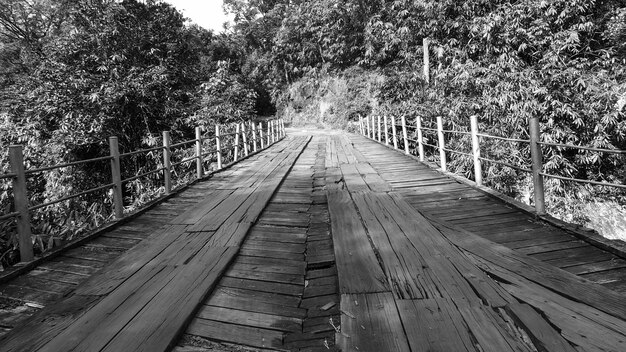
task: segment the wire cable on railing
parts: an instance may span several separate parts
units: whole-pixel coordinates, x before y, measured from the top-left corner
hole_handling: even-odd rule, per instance
[[[25,175],[30,175],[41,172],[53,170],[55,169],[67,167],[74,166],[86,163],[108,160],[109,160],[113,157],[110,156],[104,156],[106,157],[102,157],[91,159],[73,162],[61,164],[38,168],[34,169],[30,169],[25,171]]]
[[[513,138],[502,137],[484,134],[478,133],[477,136],[501,140],[512,142],[525,143],[530,143],[530,140],[526,140]]]
[[[498,161],[495,160],[482,157],[477,158],[479,159],[488,162],[498,164],[521,171],[529,173],[532,173],[532,170],[523,168],[515,165],[504,162]]]
[[[125,179],[121,181],[122,183],[127,182],[133,181],[140,178],[159,172],[166,169],[164,168],[166,167],[162,167],[154,170],[143,173],[129,178]]]
[[[35,206],[29,207],[29,211],[31,211],[52,205],[68,200],[82,196],[87,194],[92,193],[115,186],[114,182],[109,184],[98,187],[62,198],[46,203],[40,204]]]
[[[0,180],[5,179],[11,179],[16,177],[18,175],[14,173],[5,173],[0,175]]]
[[[612,149],[607,149],[591,147],[579,146],[564,144],[557,143],[543,142],[539,142],[540,145],[551,146],[569,148],[573,148],[577,149],[594,151],[606,153],[619,154],[626,154],[626,150]]]
[[[473,155],[468,153],[458,151],[445,148],[443,150],[447,152],[449,152],[466,156],[473,157]]]
[[[171,166],[172,167],[178,166],[182,164],[191,162],[197,159],[198,157],[196,156],[191,157],[187,158],[175,163],[172,163]]]
[[[591,184],[600,186],[613,187],[624,189],[626,189],[626,185],[595,181],[572,178],[548,174],[541,172],[539,174],[546,177],[554,178],[567,181],[583,183]]]
[[[142,153],[147,153],[152,151],[161,150],[165,148],[164,146],[158,146],[156,147],[150,148],[126,153],[120,154],[120,157],[122,157],[134,155]]]
[[[170,148],[173,148],[185,145],[194,143],[198,141],[198,139],[192,139],[194,140],[185,141],[173,144],[170,145]]]
[[[454,133],[458,134],[471,135],[471,132],[464,131],[448,130],[442,130],[442,132],[447,133]]]
[[[19,216],[20,214],[17,212],[11,212],[13,213],[9,213],[1,215],[0,216],[0,221],[2,221]]]
[[[436,149],[440,148],[438,146],[429,144],[422,142],[422,145],[434,148],[438,148]]]

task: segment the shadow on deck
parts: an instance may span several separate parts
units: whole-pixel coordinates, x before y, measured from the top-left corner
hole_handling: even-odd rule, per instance
[[[626,262],[617,251],[610,252],[572,232],[535,219],[532,215],[363,137],[336,132],[292,131],[290,138],[165,201],[133,220],[0,286],[6,308],[0,314],[0,324],[7,332],[0,342],[0,351],[167,351],[237,350],[226,343],[271,349],[311,351],[341,350],[346,351],[626,351],[626,304],[621,293],[626,292]]]

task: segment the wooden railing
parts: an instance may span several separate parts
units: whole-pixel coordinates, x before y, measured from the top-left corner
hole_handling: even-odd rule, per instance
[[[123,219],[126,215],[122,194],[123,184],[158,173],[162,173],[164,182],[164,195],[170,194],[173,189],[172,175],[175,168],[182,165],[189,165],[195,162],[195,178],[177,186],[181,187],[205,176],[205,164],[215,162],[217,171],[251,154],[268,147],[285,136],[284,122],[281,118],[257,123],[249,122],[226,125],[216,125],[214,131],[205,131],[200,127],[195,127],[195,139],[172,143],[169,130],[162,133],[162,146],[128,152],[120,153],[117,137],[110,137],[108,141],[110,151],[109,156],[47,166],[34,169],[26,169],[24,165],[23,149],[21,145],[9,146],[10,162],[10,171],[0,175],[0,181],[9,180],[13,193],[13,211],[0,215],[0,222],[16,220],[21,263],[31,261],[34,257],[30,215],[33,211],[99,191],[110,190],[112,194],[113,212],[116,219]],[[36,205],[29,205],[28,178],[43,172],[102,161],[110,161],[111,182],[100,186]],[[123,157],[162,151],[163,162],[161,167],[123,179],[120,165]],[[173,149],[189,149],[191,156],[181,158],[173,161]]]
[[[621,184],[580,179],[550,174],[543,171],[542,156],[542,146],[547,147],[569,148],[593,151],[602,153],[626,155],[626,151],[617,149],[607,149],[567,144],[544,142],[540,140],[540,127],[538,118],[530,118],[528,129],[529,139],[509,138],[480,133],[478,126],[478,119],[475,115],[470,117],[470,131],[444,130],[444,122],[441,116],[436,117],[435,128],[425,127],[422,117],[416,117],[414,125],[408,125],[404,116],[400,116],[399,123],[394,116],[371,116],[360,118],[358,127],[361,134],[379,142],[397,149],[402,145],[406,154],[418,156],[420,161],[425,161],[425,147],[429,147],[438,152],[439,166],[443,171],[447,171],[447,153],[459,154],[470,158],[473,162],[473,173],[475,184],[483,186],[483,179],[482,162],[498,164],[520,171],[532,174],[535,212],[539,215],[545,215],[544,177],[553,178],[573,182],[626,189],[626,184]],[[531,157],[529,168],[481,156],[481,139],[491,139],[515,143],[529,144]],[[467,135],[471,137],[471,151],[467,152],[446,148],[446,134],[454,134]],[[434,137],[428,139],[424,137],[425,132]],[[436,140],[436,144],[429,143],[431,139]]]

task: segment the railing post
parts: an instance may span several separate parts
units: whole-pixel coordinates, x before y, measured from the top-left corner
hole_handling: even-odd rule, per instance
[[[423,38],[423,52],[424,72],[423,72],[426,83],[429,84],[430,82],[430,78],[429,67],[430,69],[429,60],[429,41],[427,38]]]
[[[438,144],[440,156],[440,165],[442,170],[445,171],[447,170],[446,164],[445,145],[445,140],[443,130],[442,116],[437,116],[437,124],[438,140]]]
[[[258,129],[259,133],[260,145],[261,149],[264,149],[265,147],[265,143],[263,135],[263,129],[262,122],[259,122],[259,126]]]
[[[202,142],[201,127],[197,126],[195,129],[196,141],[196,164],[197,178],[199,179],[203,177],[203,168],[202,147]]]
[[[170,143],[171,143],[169,131],[162,131],[163,141],[163,149],[164,185],[165,194],[171,193],[171,154]]]
[[[266,120],[267,130],[267,144],[268,148],[270,146],[272,142],[271,137],[271,120],[267,121]]]
[[[120,156],[117,137],[110,137],[109,139],[111,162],[112,183],[114,184],[113,189],[113,194],[114,212],[117,219],[123,219],[123,209],[122,186],[121,175],[120,160]]]
[[[252,132],[253,146],[253,151],[256,152],[257,152],[257,133],[256,124],[252,121],[250,121],[251,128]]]
[[[215,130],[216,146],[217,164],[217,168],[218,170],[222,169],[222,155],[221,144],[220,129],[220,125],[216,123]]]
[[[419,160],[422,162],[426,161],[425,160],[423,140],[422,124],[422,120],[421,116],[417,116],[416,119],[416,127],[418,142],[418,148]]]
[[[15,211],[19,214],[17,218],[17,228],[21,262],[28,262],[34,259],[31,228],[28,201],[27,185],[23,160],[23,150],[21,145],[14,145],[9,147],[11,172],[15,174],[12,186],[13,190]]]
[[[359,134],[361,135],[365,134],[363,132],[363,120],[362,116],[359,116]]]
[[[401,115],[402,133],[403,134],[404,146],[405,154],[410,154],[409,147],[407,131],[406,126],[406,120],[404,115]]]
[[[372,140],[376,140],[376,124],[375,122],[376,118],[373,114],[371,118],[372,133],[371,138]]]
[[[247,137],[246,133],[245,124],[243,121],[241,124],[241,132],[243,140],[244,154],[246,156],[250,155],[249,154]]]
[[[381,118],[379,114],[377,117],[378,133],[378,142],[382,142],[381,133]]]
[[[367,130],[367,137],[370,137],[371,139],[371,132],[370,123],[370,119],[369,117],[365,117],[366,124]]]
[[[236,161],[238,160],[239,148],[239,142],[240,138],[239,137],[240,131],[240,127],[239,123],[236,123],[235,141],[234,150],[234,161]]]
[[[531,117],[529,123],[530,146],[531,152],[534,193],[534,198],[536,213],[539,215],[546,215],[545,206],[544,189],[542,171],[542,154],[540,144],[540,129],[538,117]]]
[[[275,120],[271,120],[270,122],[271,128],[271,138],[272,144],[276,142],[276,135]]]
[[[388,124],[388,120],[387,115],[384,115],[383,117],[384,123],[384,127],[385,131],[384,136],[385,134],[385,144],[388,145],[389,145],[389,141]]]
[[[398,145],[397,134],[395,118],[392,114],[391,117],[391,121],[392,133],[392,137],[394,148],[394,149],[398,149]]]
[[[284,121],[284,118],[282,118],[280,119],[281,127],[282,137],[286,137],[286,133]]]
[[[478,120],[476,114],[470,117],[471,130],[472,146],[472,150],[474,169],[474,175],[476,184],[480,186],[482,185],[482,170],[480,156],[480,149],[478,133]]]
[[[364,124],[363,117],[361,116],[359,116],[359,133],[363,136],[365,134],[364,131]]]

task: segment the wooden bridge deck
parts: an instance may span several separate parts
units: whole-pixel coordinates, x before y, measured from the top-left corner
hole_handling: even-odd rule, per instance
[[[0,324],[8,331],[0,341],[0,351],[176,351],[236,350],[218,342],[281,350],[324,351],[613,351],[626,351],[626,300],[626,261],[617,254],[600,249],[567,231],[539,221],[524,212],[360,136],[337,133],[296,133],[263,153],[259,153],[169,199],[133,220],[67,252],[29,273],[0,285],[5,308],[0,314]]]

